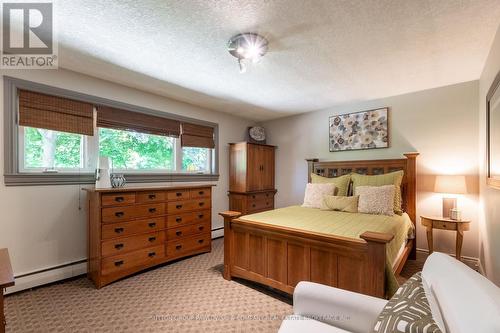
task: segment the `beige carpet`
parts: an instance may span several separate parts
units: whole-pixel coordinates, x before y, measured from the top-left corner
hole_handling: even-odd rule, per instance
[[[284,316],[292,313],[291,299],[285,296],[247,282],[226,281],[221,276],[223,257],[223,239],[213,241],[213,252],[162,266],[109,285],[99,290],[95,289],[88,279],[83,277],[7,296],[6,301],[7,332],[185,332],[276,332]],[[418,261],[409,261],[402,273],[402,282],[422,267],[425,257],[421,256]]]

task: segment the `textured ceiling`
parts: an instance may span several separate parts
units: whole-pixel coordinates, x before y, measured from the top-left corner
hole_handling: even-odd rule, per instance
[[[341,103],[378,98],[478,79],[500,20],[500,0],[308,0],[240,0],[131,1],[127,0],[58,0],[57,19],[60,48],[59,63],[62,67],[205,107],[257,120],[266,120],[292,114],[322,109]],[[237,63],[226,51],[226,42],[234,33],[257,31],[269,39],[269,52],[257,66],[251,67],[246,74],[239,74]]]

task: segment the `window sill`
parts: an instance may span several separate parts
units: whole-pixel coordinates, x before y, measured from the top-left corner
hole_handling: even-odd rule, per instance
[[[45,174],[35,173],[19,173],[15,174],[4,174],[4,182],[6,186],[25,186],[48,185],[61,185],[84,184],[95,184],[95,178],[94,174],[86,173],[77,174],[65,173]],[[189,182],[212,181],[218,181],[219,177],[219,174],[208,174],[176,173],[164,174],[158,173],[136,174],[129,174],[125,173],[124,175],[128,183],[144,183],[167,182]]]

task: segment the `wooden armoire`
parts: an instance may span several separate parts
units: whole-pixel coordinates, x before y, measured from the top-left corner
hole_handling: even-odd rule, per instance
[[[230,143],[230,174],[229,199],[229,209],[240,212],[245,215],[274,209],[274,196],[277,191],[275,188],[275,146],[245,142]]]

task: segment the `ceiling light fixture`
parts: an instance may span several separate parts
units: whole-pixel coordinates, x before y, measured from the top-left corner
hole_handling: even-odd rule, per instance
[[[250,61],[253,63],[257,63],[264,56],[268,49],[268,42],[266,38],[255,33],[243,33],[234,36],[229,40],[228,45],[228,52],[233,56],[238,59],[239,68],[241,73],[246,72],[246,65],[245,60]]]

